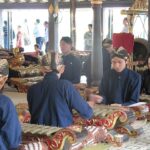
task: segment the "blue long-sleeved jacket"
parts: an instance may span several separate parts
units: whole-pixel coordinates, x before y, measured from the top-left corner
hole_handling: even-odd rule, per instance
[[[99,92],[103,97],[104,98],[103,103],[107,104],[111,104],[116,103],[124,105],[129,105],[135,103],[139,101],[140,92],[141,84],[141,76],[137,73],[133,71],[126,68],[120,73],[119,73],[114,70],[109,70],[104,73],[99,89]]]
[[[31,114],[31,123],[55,126],[64,127],[71,125],[73,122],[72,113],[72,109],[73,109],[77,110],[82,117],[88,119],[92,117],[93,113],[93,112],[91,108],[84,99],[80,96],[78,92],[69,81],[60,79],[60,81],[58,78],[56,72],[52,72],[47,74],[46,75],[42,81],[30,87],[27,94],[27,98],[29,106],[29,110]]]
[[[148,69],[144,71],[142,77],[142,92],[146,93],[146,94],[150,95],[150,69]]]
[[[63,59],[63,63],[65,66],[65,70],[63,74],[61,74],[61,79],[65,79],[68,80],[74,84],[79,83],[80,83],[81,69],[81,63],[80,61],[77,57],[72,54],[67,54],[69,55],[65,55],[61,58]]]
[[[21,128],[16,111],[16,110],[13,104],[9,98],[1,94],[0,95],[0,150],[9,150],[16,149],[19,145],[21,141]]]
[[[103,48],[102,50],[103,58],[103,72],[107,71],[109,69],[110,71],[111,67],[111,56],[109,55],[111,55],[107,50]]]

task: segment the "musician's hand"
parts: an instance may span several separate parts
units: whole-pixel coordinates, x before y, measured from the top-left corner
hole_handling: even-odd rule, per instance
[[[100,95],[90,94],[88,98],[88,103],[91,107],[95,107],[93,106],[97,103],[101,103],[103,101],[103,97],[99,96]]]
[[[58,65],[57,68],[58,71],[61,75],[63,73],[65,69],[65,65]]]
[[[95,102],[93,101],[89,101],[87,102],[91,108],[94,108],[95,104]]]

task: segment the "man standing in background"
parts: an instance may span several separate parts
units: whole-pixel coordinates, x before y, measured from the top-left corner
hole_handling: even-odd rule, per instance
[[[44,40],[45,44],[45,51],[47,54],[48,51],[49,46],[48,48],[49,41],[49,34],[48,30],[49,32],[48,25],[49,25],[47,21],[44,22],[45,32]]]
[[[122,32],[125,33],[129,33],[129,23],[127,18],[126,16],[123,20],[123,27]]]
[[[89,24],[88,26],[88,30],[84,35],[84,50],[92,50],[92,24]]]
[[[27,18],[26,20],[25,18],[23,27],[24,41],[24,45],[27,46],[31,44],[30,35],[28,24]]]
[[[8,49],[8,25],[7,21],[4,21],[3,31],[4,37],[4,48],[7,49]]]
[[[36,19],[34,30],[33,32],[36,40],[36,44],[40,45],[39,46],[39,49],[43,50],[42,49],[42,48],[44,40],[44,29],[43,24],[42,26],[39,19]]]

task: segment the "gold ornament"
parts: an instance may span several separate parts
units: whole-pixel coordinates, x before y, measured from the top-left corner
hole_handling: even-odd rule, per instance
[[[98,5],[102,4],[102,1],[104,0],[91,0],[91,4],[94,5]]]
[[[54,8],[52,4],[48,7],[50,8],[48,9],[50,14],[53,14],[54,10]]]
[[[132,5],[131,9],[136,10],[148,10],[148,0],[135,0],[133,6]]]

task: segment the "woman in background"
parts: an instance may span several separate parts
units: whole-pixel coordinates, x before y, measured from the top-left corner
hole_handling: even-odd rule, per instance
[[[21,26],[17,26],[19,27],[16,29],[18,29],[17,36],[16,47],[19,48],[23,47],[23,35]]]

